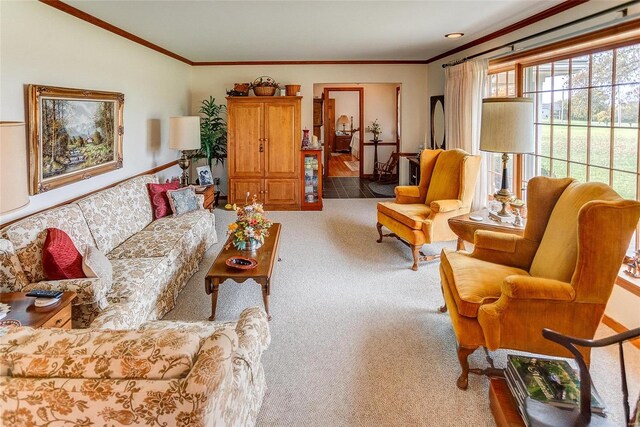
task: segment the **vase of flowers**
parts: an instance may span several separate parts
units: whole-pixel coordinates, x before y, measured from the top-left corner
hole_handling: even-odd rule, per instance
[[[237,216],[236,221],[228,225],[228,234],[232,236],[231,244],[238,250],[249,251],[254,251],[264,244],[264,240],[268,235],[268,231],[273,223],[265,217],[262,204],[258,203],[255,195],[251,202],[242,207],[238,207],[234,206]],[[249,197],[249,193],[247,193],[247,200]],[[225,248],[229,248],[229,243]]]
[[[378,142],[379,138],[380,133],[381,135],[382,130],[380,124],[378,123],[378,119],[377,119],[369,126],[367,126],[366,131],[373,134],[373,140]]]

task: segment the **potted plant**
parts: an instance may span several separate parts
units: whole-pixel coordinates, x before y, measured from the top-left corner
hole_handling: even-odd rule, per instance
[[[227,154],[227,126],[225,117],[223,115],[226,111],[226,105],[219,105],[215,103],[215,98],[211,97],[208,99],[203,100],[199,112],[201,116],[200,130],[201,134],[201,148],[194,153],[193,159],[207,159],[207,164],[212,168],[213,162],[223,164]]]
[[[377,119],[369,126],[367,126],[366,131],[373,134],[373,140],[378,142],[379,138],[380,133],[381,135],[382,130],[380,124],[378,123],[378,119]]]
[[[276,90],[279,86],[277,82],[273,78],[266,76],[261,76],[254,80],[251,86],[256,96],[273,96]]]

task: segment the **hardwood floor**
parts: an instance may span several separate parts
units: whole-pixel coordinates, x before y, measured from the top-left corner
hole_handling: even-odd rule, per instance
[[[359,170],[352,171],[345,162],[356,162],[359,160],[351,154],[341,153],[337,156],[331,156],[329,164],[329,176],[334,177],[359,177]]]

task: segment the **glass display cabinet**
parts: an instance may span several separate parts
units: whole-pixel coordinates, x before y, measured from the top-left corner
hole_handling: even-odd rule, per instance
[[[322,150],[306,150],[301,150],[302,158],[302,183],[301,187],[302,193],[302,210],[322,210],[323,205],[322,200]]]

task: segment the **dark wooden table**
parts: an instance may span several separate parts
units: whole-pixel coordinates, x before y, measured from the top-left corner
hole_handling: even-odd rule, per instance
[[[242,283],[251,278],[261,285],[264,305],[269,320],[271,320],[269,308],[269,300],[271,284],[271,278],[276,258],[279,262],[280,259],[278,255],[281,224],[275,222],[269,230],[269,235],[265,240],[264,244],[254,252],[237,250],[232,244],[228,249],[223,249],[217,257],[209,270],[205,279],[205,290],[207,294],[211,296],[212,313],[208,320],[215,320],[218,292],[219,285],[228,279],[238,283]],[[233,268],[226,265],[226,260],[233,256],[239,256],[256,259],[258,263],[254,269],[248,270],[242,270]],[[232,236],[229,236],[225,245],[231,241]]]
[[[11,308],[8,314],[2,320],[16,320],[20,322],[22,326],[27,326],[35,328],[45,327],[46,328],[51,327],[68,329],[72,329],[71,316],[72,302],[76,297],[76,292],[64,292],[58,303],[51,306],[43,307],[36,307],[34,303],[35,298],[26,296],[26,293],[18,292],[12,293],[0,293],[0,302],[10,305]]]
[[[449,219],[448,223],[451,229],[458,237],[457,246],[457,250],[465,250],[464,241],[474,243],[474,235],[476,230],[486,230],[514,234],[521,236],[524,234],[524,227],[520,228],[513,226],[512,222],[514,218],[506,219],[507,222],[500,223],[490,219],[488,209],[482,210],[454,217]],[[474,221],[468,218],[470,215],[477,215],[482,217],[483,221]]]
[[[524,422],[517,409],[516,402],[509,389],[505,379],[493,377],[490,380],[489,394],[490,408],[497,426],[500,427],[525,427]]]

